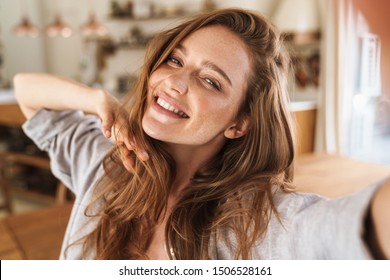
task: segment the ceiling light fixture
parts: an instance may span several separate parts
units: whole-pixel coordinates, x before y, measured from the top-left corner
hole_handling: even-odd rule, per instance
[[[27,15],[27,4],[25,0],[20,0],[21,15],[21,19],[20,23],[13,28],[13,34],[17,36],[23,37],[24,36],[37,37],[39,34],[39,30],[36,26],[32,24]]]
[[[104,36],[108,33],[107,29],[104,25],[97,21],[96,16],[95,9],[94,11],[95,1],[91,0],[89,1],[90,7],[90,13],[89,17],[88,22],[81,27],[81,31],[84,36],[88,37],[95,36],[100,37]]]
[[[58,7],[58,3],[56,0],[56,9],[54,21],[49,25],[47,26],[46,30],[46,34],[50,37],[63,36],[61,37],[67,38],[71,36],[72,34],[72,30],[68,25],[64,23],[60,14],[60,8]]]

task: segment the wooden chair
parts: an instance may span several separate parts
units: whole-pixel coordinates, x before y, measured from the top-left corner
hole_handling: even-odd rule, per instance
[[[34,156],[20,153],[10,152],[6,152],[4,153],[0,153],[0,190],[2,191],[4,199],[3,203],[0,206],[0,210],[5,210],[9,213],[13,213],[12,200],[12,192],[15,190],[12,187],[12,183],[7,177],[5,173],[6,166],[14,163],[37,168],[45,170],[50,170],[50,160],[47,158],[39,156]],[[44,200],[49,203],[55,205],[62,205],[69,201],[67,188],[65,186],[61,181],[58,181],[55,197],[47,197],[46,196]],[[39,197],[30,192],[31,196]],[[40,198],[44,198],[41,194]],[[27,190],[24,194],[28,193]]]

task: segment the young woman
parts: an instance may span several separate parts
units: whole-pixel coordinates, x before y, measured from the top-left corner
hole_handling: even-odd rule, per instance
[[[286,81],[289,63],[278,32],[265,18],[251,12],[237,9],[227,9],[199,15],[172,29],[156,36],[148,48],[143,69],[137,85],[127,100],[121,105],[107,92],[45,74],[18,74],[15,78],[15,91],[22,110],[29,120],[24,126],[25,132],[50,155],[53,173],[77,195],[62,249],[61,258],[132,259],[308,259],[327,258],[360,259],[389,256],[389,225],[384,222],[390,215],[388,206],[384,207],[390,196],[389,189],[377,184],[358,194],[334,200],[330,200],[314,195],[293,192],[291,187],[294,147],[290,116],[287,107]],[[99,116],[103,124],[94,116],[85,116],[80,111],[93,113]],[[112,136],[116,145],[106,138]]]

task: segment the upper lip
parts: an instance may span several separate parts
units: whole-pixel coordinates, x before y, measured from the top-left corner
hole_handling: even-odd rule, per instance
[[[175,100],[166,94],[162,92],[156,92],[154,95],[154,96],[162,99],[166,102],[168,103],[175,108],[180,111],[187,115],[189,117],[190,117],[186,109]]]

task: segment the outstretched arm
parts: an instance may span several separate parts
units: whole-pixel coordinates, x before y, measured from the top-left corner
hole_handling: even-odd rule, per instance
[[[371,227],[368,229],[370,238],[369,242],[374,254],[377,258],[384,259],[390,259],[390,178],[382,185],[375,195],[372,201],[371,208]]]

